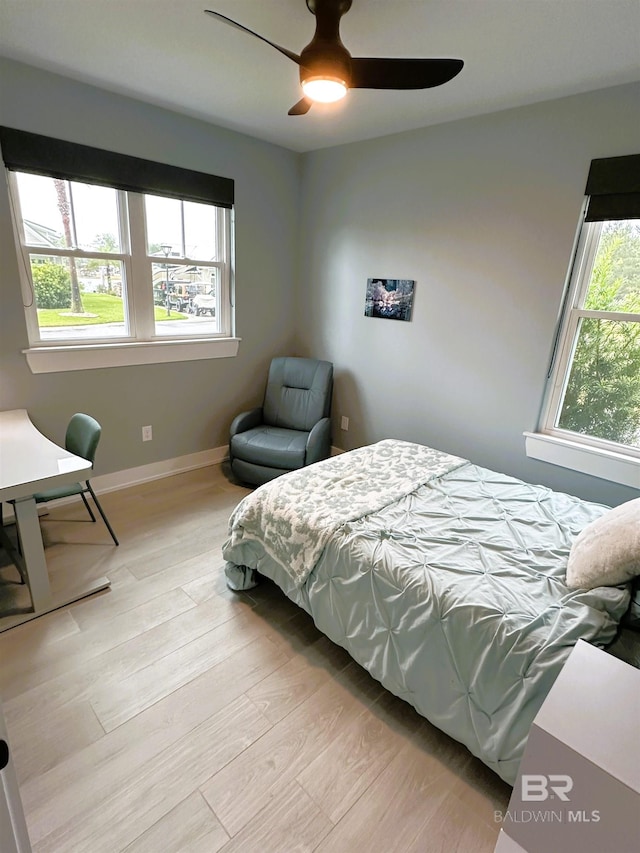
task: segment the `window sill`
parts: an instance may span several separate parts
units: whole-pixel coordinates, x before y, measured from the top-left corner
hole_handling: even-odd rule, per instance
[[[640,489],[640,458],[583,444],[576,441],[548,434],[524,432],[526,455],[532,458],[591,475],[605,480],[634,488]]]
[[[37,374],[171,362],[233,357],[237,355],[240,338],[219,338],[217,339],[143,342],[35,347],[23,350],[32,373]]]

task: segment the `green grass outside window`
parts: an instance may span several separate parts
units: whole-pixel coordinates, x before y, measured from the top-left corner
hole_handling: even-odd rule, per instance
[[[51,327],[120,323],[124,322],[124,306],[121,298],[110,294],[88,293],[82,293],[82,300],[84,311],[88,316],[69,315],[71,308],[61,309],[38,309],[38,320],[40,328]],[[165,306],[154,306],[155,321],[187,319],[187,315],[172,309],[169,317]]]

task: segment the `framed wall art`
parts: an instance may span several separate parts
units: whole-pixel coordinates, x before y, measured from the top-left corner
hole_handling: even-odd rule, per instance
[[[367,282],[367,287],[364,316],[407,321],[411,319],[415,280],[376,278],[370,278]]]

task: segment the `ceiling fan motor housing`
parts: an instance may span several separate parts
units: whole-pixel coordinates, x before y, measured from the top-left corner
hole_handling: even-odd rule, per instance
[[[333,79],[341,81],[349,88],[351,81],[351,55],[341,40],[339,32],[340,18],[351,8],[352,0],[306,0],[307,6],[316,18],[316,29],[312,40],[300,53],[300,83],[316,78]]]
[[[351,56],[344,46],[333,43],[326,45],[312,43],[301,52],[300,72],[300,83],[316,78],[340,80],[349,89],[351,80]]]
[[[337,16],[339,20],[352,6],[352,0],[306,0],[306,4],[309,10],[317,17],[318,13],[328,15]]]

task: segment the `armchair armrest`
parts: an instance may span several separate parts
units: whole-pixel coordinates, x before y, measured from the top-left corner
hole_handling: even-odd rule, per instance
[[[261,424],[263,413],[262,407],[257,407],[237,415],[232,422],[230,429],[230,440],[235,435],[253,428]]]
[[[330,431],[331,423],[330,418],[323,418],[315,424],[308,436],[306,448],[305,463],[308,465],[326,458],[330,455],[331,441]]]

